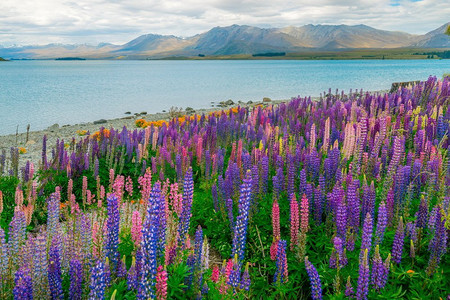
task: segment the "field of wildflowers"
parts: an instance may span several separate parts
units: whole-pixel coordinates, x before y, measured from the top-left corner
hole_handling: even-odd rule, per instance
[[[19,148],[0,154],[0,299],[344,299],[445,299],[450,297],[450,256],[447,251],[450,222],[450,162],[449,157],[450,77],[441,81],[431,76],[427,81],[389,94],[349,93],[329,93],[319,101],[297,97],[287,103],[246,108],[241,107],[207,115],[182,117],[167,121],[148,123],[144,120],[137,122],[138,129],[103,129],[93,134],[85,132],[71,141],[59,141],[52,147],[43,139],[42,159],[38,165],[29,162],[19,170]]]

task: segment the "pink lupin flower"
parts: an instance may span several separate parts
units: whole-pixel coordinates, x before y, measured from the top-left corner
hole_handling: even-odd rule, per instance
[[[92,203],[92,201],[94,197],[89,189],[88,191],[87,189],[86,194],[86,200],[88,205],[91,205]]]
[[[1,190],[0,191],[0,215],[3,211],[3,194]]]
[[[151,183],[152,179],[152,172],[151,168],[147,168],[145,174],[142,176],[138,178],[139,187],[141,192],[141,199],[148,200],[150,196],[150,194],[152,187]]]
[[[98,200],[98,208],[101,208],[102,206],[102,202],[105,196],[105,189],[103,185],[101,185],[100,188],[100,198]]]
[[[236,160],[238,168],[242,171],[241,169],[242,165],[242,158],[243,144],[241,138],[238,142],[237,155]]]
[[[137,247],[140,244],[142,235],[142,218],[140,212],[137,210],[135,210],[132,215],[132,224],[131,233],[132,239],[134,242]]]
[[[87,177],[85,176],[83,176],[82,181],[82,198],[83,204],[86,204],[87,188],[88,184]]]
[[[277,256],[278,248],[278,239],[275,239],[274,237],[272,244],[270,248],[270,256],[271,260],[275,261]]]
[[[299,222],[299,210],[298,203],[296,199],[295,194],[291,194],[290,209],[290,228],[291,242],[290,246],[291,252],[298,243]]]
[[[212,271],[211,280],[212,281],[216,283],[219,281],[220,271],[218,266],[216,265],[215,265]]]
[[[15,202],[17,207],[21,208],[23,204],[24,196],[23,197],[23,192],[20,188],[19,186],[16,187],[15,198]]]
[[[273,202],[272,211],[272,218],[273,234],[274,238],[278,240],[280,237],[280,223],[279,206],[277,201],[275,201]]]
[[[71,198],[72,193],[73,189],[73,180],[71,179],[69,179],[68,182],[67,195],[67,199],[70,200]]]
[[[92,228],[92,232],[93,250],[93,255],[98,258],[99,256],[100,239],[99,234],[99,223],[96,221],[94,221]]]
[[[300,227],[302,232],[305,233],[308,231],[309,223],[309,204],[305,194],[304,193],[301,202],[300,214],[301,216],[301,223]]]
[[[110,169],[109,174],[109,191],[113,190],[112,189],[112,186],[114,182],[115,174],[114,169]]]
[[[115,194],[119,201],[120,203],[122,200],[124,191],[124,187],[125,181],[124,176],[120,175],[118,175],[114,181],[112,187],[112,192]]]
[[[131,196],[132,198],[133,192],[133,184],[132,180],[130,176],[128,176],[126,182],[125,189],[127,192],[130,198]]]
[[[161,264],[157,269],[156,278],[156,299],[161,300],[167,299],[167,272],[163,267]]]
[[[203,139],[200,137],[199,136],[197,143],[197,161],[198,163],[201,162],[202,156],[203,143]]]

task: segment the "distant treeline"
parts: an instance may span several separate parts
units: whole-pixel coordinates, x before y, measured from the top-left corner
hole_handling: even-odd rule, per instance
[[[86,60],[85,58],[75,57],[65,57],[61,58],[57,58],[54,60]]]
[[[438,58],[449,59],[450,57],[450,50],[445,51],[437,52],[438,51],[433,52],[415,53],[413,54],[416,55],[427,55],[429,59],[430,58],[434,58],[434,56],[437,56]]]
[[[284,56],[287,54],[284,52],[273,52],[275,53],[269,52],[271,53],[264,53],[252,54],[253,57],[273,57],[280,56]]]

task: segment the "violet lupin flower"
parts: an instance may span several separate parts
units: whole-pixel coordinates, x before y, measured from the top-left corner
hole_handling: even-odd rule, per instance
[[[378,210],[378,214],[377,225],[376,229],[375,236],[374,244],[377,245],[381,244],[383,240],[385,230],[387,226],[388,219],[386,206],[384,202],[381,202],[381,203]]]
[[[48,278],[50,295],[52,299],[64,299],[62,287],[61,269],[61,265],[59,249],[58,244],[58,237],[56,236],[52,239],[52,244],[49,251],[48,274]]]
[[[400,264],[401,262],[402,255],[404,242],[404,236],[405,234],[403,222],[403,218],[401,217],[400,217],[393,243],[392,254],[392,259],[395,263]]]
[[[311,295],[312,299],[317,300],[323,299],[322,298],[322,288],[320,278],[318,273],[316,269],[313,264],[309,262],[308,257],[305,257],[305,265],[308,276],[310,280],[311,286]]]
[[[146,218],[143,226],[142,233],[141,249],[142,249],[141,269],[137,297],[139,299],[155,298],[155,280],[157,264],[157,249],[158,237],[159,219],[160,215],[158,198],[160,198],[160,193],[159,186],[155,185],[151,193]]]
[[[127,277],[127,282],[128,290],[137,289],[138,287],[138,274],[136,266],[136,258],[134,257],[132,257],[132,263],[130,269],[128,270]]]
[[[226,205],[227,213],[228,218],[230,227],[230,231],[233,232],[234,224],[233,207],[233,200],[230,198],[229,197],[226,201]]]
[[[194,187],[193,186],[192,168],[190,167],[187,171],[185,175],[184,183],[183,188],[184,188],[183,195],[183,206],[179,224],[178,228],[179,240],[179,245],[184,247],[186,240],[186,236],[188,232],[190,223],[190,219],[192,214],[191,209],[192,208],[193,192]]]
[[[109,285],[109,280],[110,280],[105,271],[105,265],[102,261],[98,261],[91,270],[90,285],[90,289],[89,300],[93,300],[104,299],[106,287]]]
[[[106,222],[107,236],[105,241],[106,243],[105,247],[106,255],[109,259],[112,265],[112,269],[116,272],[119,259],[119,254],[118,250],[119,238],[120,216],[118,205],[118,199],[115,194],[112,194],[107,197],[108,213],[108,217]]]
[[[15,277],[14,282],[15,286],[13,290],[14,299],[27,300],[32,300],[33,298],[33,289],[32,280],[29,269],[24,267],[22,267],[15,273]]]
[[[368,249],[364,249],[363,255],[361,259],[360,258],[359,270],[358,285],[357,289],[356,298],[359,300],[367,299],[367,297],[369,289],[369,279],[370,271],[369,266]]]
[[[69,295],[70,299],[82,299],[82,288],[83,274],[83,270],[81,262],[77,259],[72,259],[70,262],[70,270],[69,268],[70,282]]]
[[[56,193],[52,193],[47,201],[47,208],[48,212],[47,223],[47,229],[48,239],[50,239],[50,241],[59,229],[60,204],[60,193],[58,192],[54,192]]]
[[[10,223],[9,227],[9,235],[8,248],[10,260],[11,260],[13,265],[17,263],[18,261],[20,249],[25,242],[26,234],[26,218],[24,212],[21,210],[15,210],[14,215]]]
[[[370,213],[367,213],[366,216],[363,227],[361,245],[360,260],[364,254],[364,251],[367,250],[369,255],[372,243],[372,239],[373,223],[372,218]]]
[[[276,266],[276,270],[274,276],[274,283],[280,283],[280,284],[288,282],[288,270],[286,252],[286,241],[284,240],[279,240],[278,243],[277,249]]]
[[[202,260],[202,256],[203,238],[203,232],[201,226],[199,225],[195,234],[194,250],[195,266],[198,269],[200,266]]]
[[[250,204],[252,183],[251,173],[249,169],[241,187],[241,194],[239,200],[239,208],[235,226],[234,231],[232,251],[232,256],[238,255],[239,264],[244,260],[246,239],[247,239],[247,232],[248,220]]]

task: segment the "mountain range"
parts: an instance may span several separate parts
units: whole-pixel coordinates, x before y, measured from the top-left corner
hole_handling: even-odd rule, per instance
[[[450,48],[450,38],[444,33],[450,22],[434,30],[422,35],[410,34],[405,32],[380,30],[364,25],[307,25],[299,27],[292,26],[281,28],[262,28],[244,25],[234,25],[226,27],[215,27],[206,32],[186,38],[168,35],[145,34],[122,45],[103,43],[96,46],[84,44],[73,45],[55,44],[32,46],[0,47],[0,57],[11,59],[49,59],[65,57],[78,57],[90,59],[144,59],[153,58],[222,55],[252,54],[263,53],[286,53],[310,51],[337,51],[347,49],[376,49],[399,48]]]

